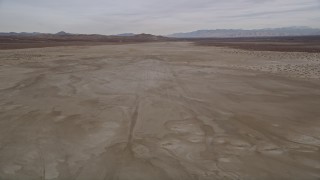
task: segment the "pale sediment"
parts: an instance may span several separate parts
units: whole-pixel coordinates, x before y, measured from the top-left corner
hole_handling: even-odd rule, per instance
[[[320,110],[319,54],[268,52],[253,52],[223,48],[194,46],[189,43],[174,43],[156,43],[78,47],[63,47],[0,51],[0,179],[128,179],[132,180],[153,179],[184,179],[320,179]]]

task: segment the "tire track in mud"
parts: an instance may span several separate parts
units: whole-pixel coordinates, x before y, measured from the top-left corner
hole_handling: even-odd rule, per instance
[[[25,89],[35,85],[45,79],[46,75],[44,74],[40,74],[38,75],[37,75],[33,77],[24,79],[20,81],[13,86],[5,89],[0,90],[0,91],[5,92],[12,92],[12,91]]]
[[[188,107],[187,107],[190,111],[195,116],[201,112],[205,111],[212,115],[213,115],[207,107],[205,102],[200,100],[200,101],[194,98],[188,96],[188,89],[184,87],[183,83],[178,79],[177,74],[174,73],[176,72],[172,72],[174,75],[176,83],[179,86],[180,94],[182,94],[182,101],[188,102],[189,101]],[[219,170],[219,175],[221,172],[221,177],[225,177],[226,176],[230,178],[234,178],[237,179],[241,177],[241,175],[232,169],[226,169],[222,166],[220,164],[219,159],[215,158],[214,157],[214,161],[216,165],[216,166]],[[275,140],[275,138],[279,138],[278,139],[277,141],[281,141],[282,137],[276,134],[271,133],[271,135],[269,135],[269,141],[267,142],[271,142]],[[238,126],[241,127],[248,125],[247,123],[243,123],[243,122],[237,119],[240,122],[237,122]],[[267,134],[270,134],[270,132],[264,133],[260,132],[263,136]],[[255,147],[250,143],[251,144],[251,148]],[[256,130],[256,128],[252,128],[252,130]],[[251,150],[248,149],[249,153]],[[194,102],[195,103],[197,104],[195,106]],[[288,140],[286,139],[286,141],[290,141]],[[208,151],[208,146],[207,149]]]
[[[187,87],[185,87],[184,83],[179,79],[177,74],[170,67],[170,70],[173,75],[175,84],[179,87],[179,93],[181,96],[178,100],[184,108],[188,109],[188,112],[192,115],[194,120],[196,120],[199,125],[200,129],[204,132],[204,139],[205,139],[203,143],[205,144],[206,148],[202,153],[203,154],[207,153],[212,154],[211,149],[212,151],[212,138],[217,135],[218,132],[215,132],[212,126],[214,124],[220,128],[218,124],[213,122],[209,125],[205,124],[205,122],[204,122],[198,118],[198,116],[204,114],[208,116],[209,117],[214,117],[214,115],[208,107],[207,102],[199,99],[195,98],[189,96],[190,93]],[[217,170],[211,171],[211,173],[214,173],[216,177],[222,178],[239,179],[241,175],[237,173],[232,170],[229,170],[221,166],[218,159],[215,154],[215,156],[208,159],[202,159],[205,160],[211,161],[211,162]],[[187,163],[189,162],[183,159],[179,158],[177,158],[181,161]],[[195,162],[194,166],[201,166],[196,164]],[[225,133],[220,133],[219,137],[220,136]],[[211,170],[207,170],[208,173]],[[201,157],[204,158],[206,157]]]
[[[14,135],[18,133],[19,129],[25,127],[23,126],[27,126],[31,123],[29,122],[33,122],[35,117],[37,117],[37,115],[38,111],[34,111],[36,110],[32,111],[31,111],[23,115],[19,118],[18,117],[19,121],[14,124],[16,125],[10,128],[7,128],[5,132],[3,133],[4,135],[0,141],[1,141],[0,152],[4,149],[9,145],[11,144],[11,140]],[[24,120],[20,120],[21,119],[25,119]]]
[[[216,76],[211,70],[204,76],[205,69],[213,66],[197,65],[196,62],[201,60],[201,54],[194,54],[187,49],[176,49],[177,54],[171,54],[166,50],[159,53],[145,51],[150,46],[142,46],[140,54],[120,54],[105,61],[104,57],[90,58],[96,51],[88,51],[76,57],[63,59],[60,64],[44,63],[42,69],[23,75],[5,87],[14,88],[1,92],[9,103],[28,106],[24,109],[3,109],[1,113],[4,137],[0,138],[1,143],[0,152],[2,158],[0,164],[6,167],[10,162],[23,167],[14,173],[18,176],[30,175],[37,179],[53,179],[53,175],[61,174],[54,179],[89,179],[105,180],[146,179],[162,180],[177,179],[225,179],[258,178],[261,173],[271,178],[277,175],[284,177],[298,177],[299,173],[311,177],[319,177],[312,163],[304,162],[312,158],[319,162],[315,152],[301,153],[297,144],[305,139],[298,139],[296,143],[287,141],[282,134],[268,126],[268,122],[261,122],[257,113],[253,110],[251,117],[242,117],[241,108],[237,108],[221,94],[225,90],[239,87],[226,85],[220,82],[233,78],[221,67],[214,67],[222,71]],[[263,145],[261,152],[270,147],[272,140],[276,145],[289,144],[286,152],[280,155],[260,153],[258,148]],[[63,110],[61,114],[57,112],[46,116],[53,105]],[[24,161],[24,157],[33,150],[36,155],[30,162]],[[260,90],[247,84],[235,91],[249,90]],[[107,52],[105,48],[96,47],[109,58],[114,51]],[[58,90],[67,97],[57,100],[56,95]],[[43,109],[32,103],[40,103],[48,101]],[[297,126],[283,127],[281,123],[279,129],[284,131]],[[312,144],[303,148],[310,151],[316,148]],[[215,61],[215,51],[206,60]],[[216,89],[201,83],[212,83],[212,86],[222,86]],[[122,52],[127,50],[121,46],[117,46]],[[30,98],[37,98],[29,104]],[[275,106],[284,102],[276,101]],[[89,57],[81,61],[81,56]],[[44,78],[36,77],[42,73]],[[51,90],[53,86],[57,87],[55,91]],[[243,95],[243,100],[250,95]],[[31,112],[36,107],[39,111]],[[246,78],[239,77],[240,82]],[[198,60],[193,57],[200,55]],[[267,86],[260,89],[265,91]],[[3,107],[10,106],[3,103]],[[70,116],[67,112],[73,112]],[[314,163],[316,167],[320,163]],[[29,149],[27,143],[31,144]]]
[[[137,97],[137,102],[134,104],[136,104],[134,108],[133,115],[132,113],[130,125],[128,138],[127,145],[127,146],[131,148],[133,138],[134,134],[134,130],[139,117],[139,113],[140,99],[141,98]]]
[[[193,97],[189,96],[190,92],[184,84],[179,78],[177,74],[170,66],[166,64],[169,71],[172,75],[174,84],[176,84],[178,88],[178,93],[181,97],[171,97],[169,95],[166,97],[170,97],[170,102],[174,99],[183,107],[188,110],[188,112],[192,115],[192,119],[194,119],[204,134],[204,139],[203,143],[204,143],[207,149],[201,153],[209,152],[211,148],[211,140],[215,135],[216,133],[210,125],[208,125],[197,117],[203,113],[210,117],[215,116],[208,107],[207,109],[207,102]],[[211,172],[212,173],[221,178],[237,179],[241,176],[232,170],[228,170],[220,166],[217,158],[209,158],[212,162],[216,168],[216,170]],[[186,159],[182,159],[178,157],[172,152],[169,154],[173,154],[176,158],[185,163],[190,163]],[[195,163],[191,165],[201,169],[202,169],[200,164]],[[220,125],[215,123],[217,127]],[[170,123],[171,121],[166,122]],[[210,172],[208,169],[207,172]]]
[[[136,99],[131,109],[132,109],[131,115],[129,117],[130,123],[128,137],[125,147],[121,148],[121,144],[117,144],[110,146],[106,148],[106,152],[113,154],[117,152],[113,151],[118,148],[117,155],[113,158],[107,156],[107,159],[111,159],[111,161],[117,161],[113,168],[117,169],[113,174],[103,173],[106,180],[111,177],[117,177],[121,176],[123,170],[125,170],[129,167],[136,166],[135,168],[142,168],[151,170],[151,172],[146,172],[146,175],[140,176],[144,179],[152,174],[151,178],[152,177],[158,179],[173,179],[175,175],[179,178],[180,177],[185,177],[182,179],[195,179],[193,174],[192,176],[176,157],[170,160],[173,162],[166,162],[162,159],[170,158],[166,156],[162,157],[163,155],[154,159],[144,159],[137,156],[135,147],[142,145],[135,140],[135,131],[136,125],[140,119],[139,120],[139,116],[141,108],[141,104],[143,100],[145,100],[153,95],[152,90],[154,86],[158,84],[161,79],[162,78],[158,79],[158,74],[154,68],[159,66],[153,60],[152,63],[145,65],[141,65],[145,68],[142,72],[142,77],[137,84],[136,93]],[[158,173],[161,172],[162,178],[157,177],[152,173]],[[169,167],[174,168],[169,171]],[[156,163],[152,161],[160,161]],[[172,153],[168,152],[170,154]]]
[[[44,114],[37,111],[32,111],[19,118],[24,120],[10,130],[6,138],[16,143],[9,142],[4,141],[1,142],[0,153],[6,153],[7,150],[16,151],[18,148],[16,142],[22,142],[24,141],[29,143],[26,149],[34,149],[34,158],[28,157],[27,153],[16,154],[13,158],[23,166],[26,160],[33,164],[34,168],[28,168],[20,170],[24,173],[34,173],[40,179],[48,179],[50,173],[50,169],[48,167],[48,158],[52,159],[52,151],[53,144],[60,154],[63,150],[62,143],[60,143],[60,139],[54,139],[58,135],[54,130],[57,128],[51,120],[51,114]],[[6,162],[1,162],[0,166],[6,165]],[[29,132],[28,136],[24,135]],[[51,157],[47,155],[51,153]],[[23,152],[25,150],[20,150]],[[32,132],[29,131],[32,130]]]
[[[177,93],[178,97],[170,95],[169,96],[169,91],[168,87],[165,87],[164,95],[163,93],[157,93],[163,91],[163,89],[161,90],[157,88],[156,87],[155,91],[151,91],[151,95],[149,96],[153,96],[155,95],[159,97],[164,98],[170,101],[167,101],[171,103],[174,101],[179,104],[193,114],[193,117],[196,117],[196,113],[190,106],[186,107],[187,104],[189,104],[191,98],[185,98],[188,97],[185,89],[178,79],[178,77],[174,71],[172,71],[172,70],[168,64],[161,61],[157,59],[156,62],[154,59],[152,64],[157,63],[157,66],[153,65],[148,68],[154,74],[157,70],[154,69],[154,67],[161,67],[162,65],[162,69],[166,72],[160,72],[166,74],[166,77],[170,77],[167,79],[163,79],[168,82],[173,83],[173,85],[178,87],[178,89],[179,89]],[[202,169],[200,165],[194,164],[190,164],[189,160],[181,158],[176,154],[175,153],[173,149],[162,147],[162,149],[168,152],[172,158],[178,161],[180,165],[178,166],[181,170],[186,168],[184,164],[188,164],[192,166],[197,169]],[[204,130],[206,135],[212,134],[213,133],[210,128],[202,123],[199,122]],[[191,177],[189,173],[189,179],[193,179],[196,177]],[[168,120],[166,124],[172,122]],[[160,88],[164,88],[161,85]]]
[[[137,81],[136,93],[135,91],[136,97],[136,99],[133,106],[133,111],[130,119],[130,123],[128,139],[128,146],[130,146],[131,145],[134,138],[134,133],[135,127],[139,119],[140,104],[144,99],[148,98],[151,94],[148,90],[154,89],[154,86],[159,84],[160,79],[156,79],[160,76],[159,75],[155,67],[160,67],[155,64],[160,62],[157,61],[159,60],[152,60],[154,59],[142,62],[142,67],[143,69],[141,72],[142,78],[141,76],[138,82]],[[136,65],[136,63],[132,64],[129,65]]]
[[[69,86],[71,90],[71,92],[73,95],[77,94],[78,90],[77,89],[76,84],[82,81],[82,78],[79,77],[74,75],[70,75],[69,77],[70,83],[67,84],[68,88]]]

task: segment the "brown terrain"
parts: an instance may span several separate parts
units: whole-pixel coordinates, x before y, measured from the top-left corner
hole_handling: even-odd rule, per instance
[[[67,41],[59,42],[42,39],[41,43],[33,39],[29,43],[14,39],[1,44],[0,58],[0,180],[32,180],[36,179],[65,180],[75,179],[80,180],[203,180],[226,179],[320,179],[320,53],[309,49],[316,49],[320,46],[305,40],[298,45],[280,40],[249,42],[231,40],[227,42],[208,40],[189,40],[182,42],[150,39],[136,44],[134,40],[118,42]],[[283,48],[275,48],[271,44],[277,44]],[[52,44],[57,47],[46,47]]]
[[[94,35],[78,34],[80,35],[72,34],[61,35],[51,34],[41,34],[32,36],[22,35],[0,36],[0,49],[15,49],[38,48],[45,47],[68,46],[82,46],[114,44],[124,44],[135,43],[167,41],[170,39],[165,37],[160,36],[156,36],[149,34],[140,34],[133,36],[126,37],[116,36]]]
[[[291,52],[303,52],[316,53],[320,53],[320,36],[304,36],[300,37],[268,37],[246,38],[212,38],[192,39],[192,41],[201,46],[209,46],[224,47],[228,47],[240,49],[258,51],[268,51]],[[189,39],[184,39],[187,40]]]

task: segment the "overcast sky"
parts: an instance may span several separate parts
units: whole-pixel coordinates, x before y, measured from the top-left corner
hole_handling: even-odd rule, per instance
[[[115,34],[128,32],[137,33],[149,33],[163,35],[178,32],[185,32],[203,29],[239,28],[244,29],[269,28],[291,26],[308,26],[316,28],[320,28],[320,0],[0,0],[0,32],[8,32],[12,31],[19,32],[43,32],[54,33],[62,30],[68,32],[81,33]]]

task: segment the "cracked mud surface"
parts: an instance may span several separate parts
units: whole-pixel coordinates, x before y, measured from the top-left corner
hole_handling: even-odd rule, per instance
[[[0,179],[19,179],[24,180],[43,179],[150,180],[170,180],[254,179],[320,179],[320,108],[319,54],[297,53],[253,52],[213,47],[201,47],[186,43],[170,43],[155,43],[83,47],[62,47],[0,51]]]

